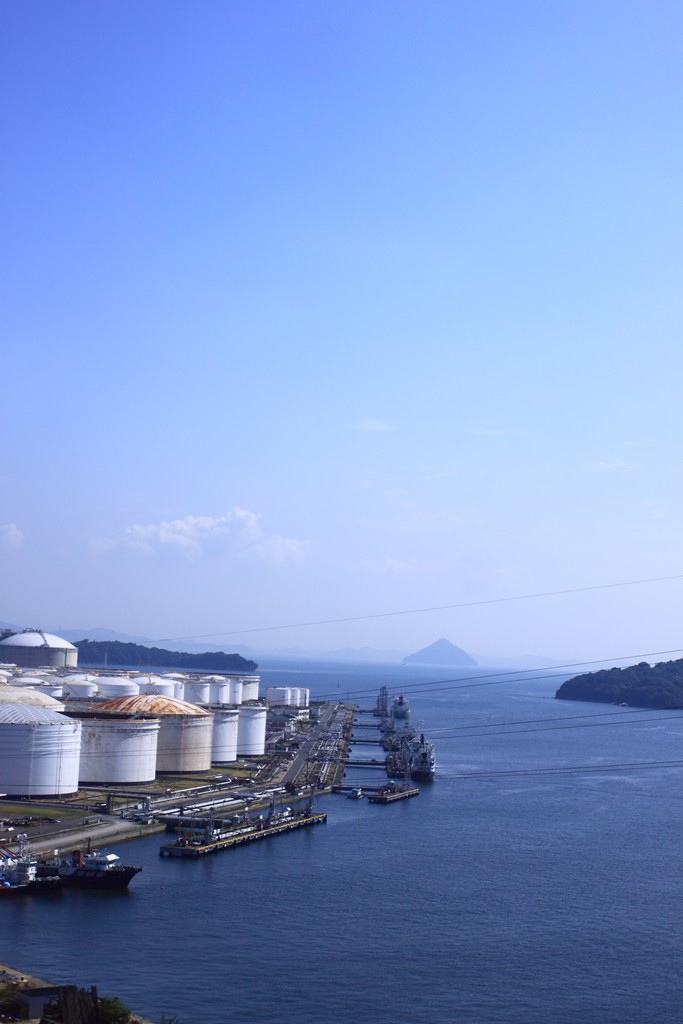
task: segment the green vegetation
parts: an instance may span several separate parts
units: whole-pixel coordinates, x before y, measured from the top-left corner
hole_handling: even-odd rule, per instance
[[[171,668],[180,670],[246,673],[257,671],[258,665],[254,662],[244,658],[236,653],[230,654],[220,651],[195,654],[173,651],[131,643],[116,641],[98,641],[83,640],[75,642],[79,652],[79,665],[98,667],[106,665],[113,667],[140,667]]]
[[[117,996],[113,998],[102,998],[98,999],[99,1019],[100,1024],[127,1024],[131,1019],[131,1011],[126,1008],[120,1001]]]
[[[11,819],[16,818],[19,822],[28,818],[45,820],[51,822],[65,818],[78,818],[82,816],[82,810],[65,808],[62,804],[54,804],[49,808],[32,802],[28,804],[26,800],[20,801],[0,801],[0,819],[12,824]]]
[[[558,699],[563,699],[626,705],[645,708],[672,709],[683,708],[683,659],[659,663],[652,666],[645,662],[624,668],[613,668],[577,676],[563,683],[555,694]]]

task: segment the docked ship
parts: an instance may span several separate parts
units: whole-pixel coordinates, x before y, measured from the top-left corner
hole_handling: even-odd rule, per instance
[[[20,837],[20,848],[17,854],[6,848],[0,848],[0,896],[6,896],[42,893],[50,893],[61,891],[62,883],[54,871],[40,877],[37,858],[29,853],[23,837]]]
[[[391,714],[394,719],[406,719],[409,715],[409,704],[405,697],[401,694],[393,700],[391,707]]]
[[[46,858],[38,861],[38,878],[56,874],[64,886],[77,888],[121,890],[127,887],[134,876],[143,869],[124,865],[116,854],[90,850],[74,850],[69,858]]]
[[[426,739],[424,733],[420,733],[419,739],[415,740],[411,745],[411,764],[410,775],[413,780],[425,782],[433,780],[435,775],[435,760],[434,745]]]

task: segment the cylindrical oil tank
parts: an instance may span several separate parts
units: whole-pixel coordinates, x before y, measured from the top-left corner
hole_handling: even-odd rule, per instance
[[[184,700],[193,704],[201,704],[208,703],[210,699],[210,683],[201,679],[190,679],[185,681],[184,696]]]
[[[0,703],[0,790],[9,796],[32,798],[69,795],[77,792],[80,754],[81,724],[49,708],[16,703]]]
[[[268,687],[266,690],[266,700],[269,705],[289,705],[291,702],[291,698],[292,688],[286,687]]]
[[[241,677],[243,685],[243,702],[252,701],[257,701],[259,698],[259,692],[260,676],[256,675],[246,675]]]
[[[212,708],[213,720],[212,763],[231,763],[237,761],[238,718],[240,711],[236,708],[229,709],[222,707]]]
[[[295,688],[296,695],[295,704],[297,707],[308,708],[310,699],[310,689],[301,687]]]
[[[141,675],[133,677],[133,681],[138,684],[139,693],[143,694],[148,693],[154,693],[163,695],[169,697],[175,697],[175,681],[154,675]]]
[[[209,684],[210,688],[210,692],[209,701],[211,705],[222,705],[230,703],[230,685],[227,678],[214,676],[210,680]]]
[[[63,698],[64,690],[63,684],[57,679],[51,682],[47,682],[40,688],[40,692],[46,693],[50,696],[57,698]]]
[[[187,674],[179,673],[169,672],[161,674],[163,679],[172,681],[173,685],[173,691],[172,696],[176,699],[181,700],[185,699],[184,695],[185,691],[184,689],[187,678]]]
[[[157,748],[157,772],[179,773],[209,770],[211,762],[212,734],[212,717],[210,713],[189,703],[159,695],[147,694],[119,698],[105,703],[97,711],[134,714],[151,714],[160,718],[160,727]]]
[[[209,769],[211,765],[212,739],[212,715],[204,711],[199,715],[194,714],[184,715],[166,715],[161,718],[161,722],[157,756],[157,771],[175,773],[204,771]]]
[[[51,708],[56,711],[62,711],[65,707],[60,701],[41,690],[28,687],[25,688],[12,685],[0,685],[0,704],[9,703],[19,703]]]
[[[64,695],[79,699],[87,699],[93,697],[97,691],[97,684],[93,681],[84,679],[71,681],[67,677],[63,681]]]
[[[0,656],[3,661],[11,662],[22,668],[32,668],[45,666],[58,667],[77,667],[78,649],[70,643],[56,636],[37,629],[26,629],[17,633],[11,634],[0,641]]]
[[[113,676],[99,676],[96,680],[98,694],[102,697],[112,699],[120,697],[135,695],[139,694],[139,687],[137,682],[132,679]]]
[[[248,756],[262,756],[265,751],[266,723],[267,710],[265,706],[246,705],[242,704],[239,709],[237,755],[241,757]]]
[[[127,784],[152,782],[155,778],[160,721],[158,718],[94,713],[96,714],[79,716],[82,728],[79,782],[94,784]]]
[[[240,705],[243,701],[243,683],[241,677],[233,676],[228,677],[229,687],[229,696],[228,703],[232,705]]]

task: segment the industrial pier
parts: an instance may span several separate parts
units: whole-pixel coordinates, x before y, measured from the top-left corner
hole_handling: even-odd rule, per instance
[[[215,837],[196,840],[183,836],[172,842],[160,845],[160,857],[188,857],[195,858],[283,833],[327,822],[327,813],[302,812],[302,814],[273,821],[258,822],[220,834]]]
[[[370,794],[367,798],[369,803],[389,804],[401,800],[417,796],[421,793],[417,787],[410,787],[406,788],[388,785],[386,788],[381,788],[378,792]]]

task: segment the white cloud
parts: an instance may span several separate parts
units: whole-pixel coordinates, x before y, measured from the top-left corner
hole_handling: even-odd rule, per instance
[[[96,541],[92,547],[100,553],[122,548],[148,557],[165,550],[193,559],[201,557],[209,547],[219,546],[230,549],[238,557],[254,557],[272,566],[280,566],[292,561],[301,561],[305,556],[308,546],[307,542],[274,535],[265,534],[255,513],[236,506],[227,514],[220,517],[190,515],[183,518],[148,524],[135,524],[126,528],[122,536]]]
[[[4,547],[11,548],[18,548],[22,546],[24,541],[24,535],[22,530],[13,523],[0,524],[0,541]]]
[[[309,546],[307,541],[301,541],[283,537],[278,535],[273,535],[253,544],[251,550],[253,554],[269,565],[278,567],[288,562],[300,562],[304,560]]]
[[[380,433],[392,431],[394,429],[391,425],[380,419],[372,417],[366,417],[351,424],[351,428],[358,431],[370,433]]]

